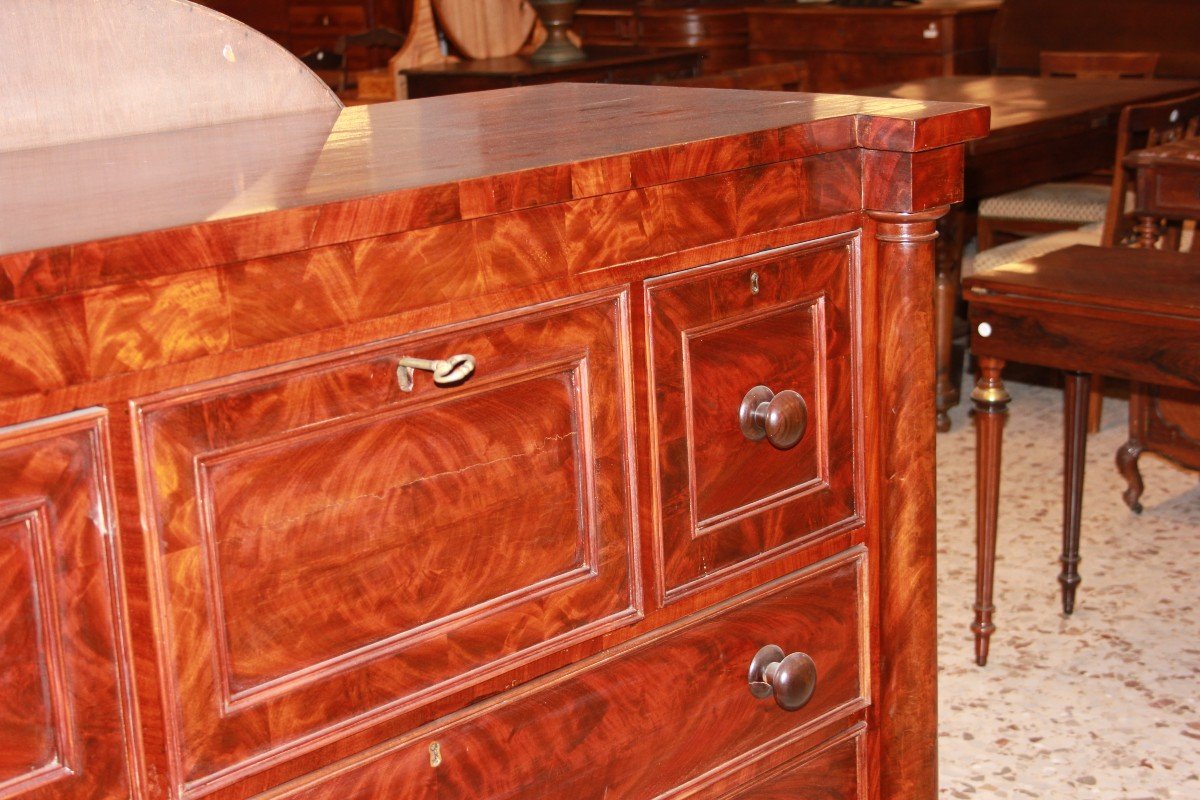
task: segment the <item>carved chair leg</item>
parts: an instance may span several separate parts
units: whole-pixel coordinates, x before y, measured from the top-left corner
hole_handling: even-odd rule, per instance
[[[1118,470],[1127,483],[1127,487],[1122,496],[1125,503],[1135,513],[1140,514],[1144,509],[1139,500],[1145,488],[1137,461],[1144,450],[1144,430],[1148,402],[1146,390],[1143,384],[1133,383],[1130,388],[1129,415],[1129,439],[1117,449],[1116,462]]]
[[[1116,453],[1116,465],[1122,477],[1126,480],[1127,486],[1126,490],[1122,493],[1122,497],[1127,506],[1135,513],[1140,514],[1143,510],[1140,498],[1144,490],[1144,486],[1137,461],[1144,449],[1144,445],[1136,439],[1130,439],[1120,446]]]
[[[1061,557],[1062,570],[1058,577],[1062,590],[1063,612],[1068,615],[1073,613],[1076,589],[1081,580],[1078,571],[1080,535],[1089,397],[1090,375],[1076,372],[1066,372],[1064,390],[1065,414],[1063,512],[1063,549]]]
[[[974,632],[976,664],[986,666],[990,637],[995,629],[992,619],[994,608],[992,601],[999,497],[1002,433],[1010,397],[1001,380],[1004,360],[981,356],[978,360],[979,377],[971,396],[975,409],[974,422],[976,427],[977,549],[975,617],[970,629]]]

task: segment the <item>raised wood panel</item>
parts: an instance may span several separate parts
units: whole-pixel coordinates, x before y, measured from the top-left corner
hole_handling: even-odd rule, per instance
[[[172,693],[169,713],[177,758],[172,783],[187,796],[253,772],[285,747],[292,756],[347,734],[638,618],[641,604],[632,520],[625,295],[609,293],[468,327],[389,343],[134,402],[144,503],[152,510],[146,532],[158,598],[158,628]],[[471,352],[479,366],[459,387],[436,388],[428,373],[417,372],[411,394],[398,388],[395,369],[400,356],[435,358]]]
[[[124,799],[133,796],[127,761],[133,755],[126,725],[128,714],[119,576],[109,483],[104,412],[88,411],[0,430],[0,587],[0,796],[8,800]]]
[[[515,693],[333,766],[326,774],[306,778],[261,796],[261,800],[322,800],[333,797],[345,800],[464,798],[536,798],[591,799],[711,796],[733,776],[787,759],[795,745],[822,728],[850,718],[866,706],[870,692],[866,663],[866,555],[860,548],[717,607],[581,665],[561,671],[535,690]],[[756,651],[768,643],[809,654],[817,664],[818,680],[811,700],[795,713],[781,710],[772,699],[755,699],[748,690],[747,669]],[[842,749],[827,762],[835,770],[831,785],[843,785],[854,777],[847,774]],[[821,787],[824,779],[814,772],[809,783]]]
[[[858,279],[857,238],[841,237],[826,245],[795,249],[648,282],[646,308],[650,341],[655,470],[658,494],[656,550],[660,597],[671,601],[824,534],[861,524],[859,500],[861,466],[855,445],[860,435],[858,325],[853,289]],[[798,391],[808,406],[807,432],[792,449],[776,449],[767,440],[751,441],[743,435],[737,417],[745,393],[757,385]]]
[[[793,800],[798,797],[807,800],[859,800],[867,796],[864,735],[860,729],[847,737],[841,737],[791,761],[756,780],[751,781],[731,793],[721,795],[722,800]]]

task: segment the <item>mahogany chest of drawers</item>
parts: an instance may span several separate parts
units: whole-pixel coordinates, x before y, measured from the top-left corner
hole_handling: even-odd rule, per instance
[[[0,247],[0,676],[0,796],[14,798],[834,797],[932,800],[936,792],[935,721],[932,296],[934,219],[961,194],[962,142],[986,131],[986,108],[877,99],[669,88],[562,84],[265,119],[1,154]]]

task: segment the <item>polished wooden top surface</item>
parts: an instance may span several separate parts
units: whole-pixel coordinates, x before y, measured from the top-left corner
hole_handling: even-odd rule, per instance
[[[1111,248],[1076,245],[1040,257],[981,271],[963,280],[965,297],[971,302],[987,302],[986,295],[1016,296],[1149,314],[1164,315],[1200,320],[1200,262],[1194,254],[1129,248]]]
[[[996,76],[944,76],[854,90],[856,94],[932,101],[936,100],[989,105],[992,109],[991,126],[994,133],[1076,114],[1117,109],[1131,103],[1178,95],[1200,88],[1200,82],[1188,79],[1096,79],[1050,78],[1015,75]]]
[[[438,214],[458,216],[459,189],[475,178],[518,173],[558,190],[555,166],[636,156],[632,179],[629,163],[614,163],[634,186],[684,178],[860,145],[881,150],[923,150],[981,136],[987,129],[987,109],[950,104],[791,93],[590,84],[554,84],[369,106],[0,154],[0,255],[346,200],[345,217],[363,220],[371,211],[369,197],[409,191],[406,208],[455,203]],[[689,159],[687,144],[705,142],[708,157]],[[563,190],[578,198],[589,190],[568,181]],[[391,230],[404,230],[405,218],[395,215],[386,222]],[[729,141],[712,156],[711,139]],[[778,132],[764,139],[760,131]]]
[[[1189,138],[1170,142],[1153,147],[1135,151],[1129,154],[1124,160],[1125,165],[1134,169],[1151,166],[1168,166],[1173,169],[1181,169],[1189,171],[1200,171],[1200,138]]]

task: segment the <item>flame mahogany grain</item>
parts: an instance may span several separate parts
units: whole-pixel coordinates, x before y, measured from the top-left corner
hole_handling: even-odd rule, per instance
[[[78,601],[63,618],[62,686],[92,686],[75,722],[96,752],[75,777],[91,797],[183,800],[291,796],[372,800],[402,796],[783,796],[796,792],[862,800],[931,800],[936,795],[932,452],[932,221],[960,196],[963,143],[986,132],[987,109],[942,103],[701,89],[558,84],[0,153],[0,218],[0,426],[0,461],[23,498],[41,494],[65,505],[57,531],[78,545],[53,573]],[[55,672],[33,646],[28,582],[0,592],[0,626],[24,642],[12,679],[28,696],[55,698],[34,724],[0,710],[0,762],[0,782],[46,755],[71,692],[34,693]],[[805,394],[811,430],[789,451],[745,439],[736,416],[744,393],[758,383]],[[748,692],[748,661],[765,643],[811,654],[819,668],[815,698],[793,714]],[[412,394],[395,383],[399,357],[440,358],[467,351],[477,358],[475,375],[445,388],[420,371]],[[38,439],[25,424],[77,410],[112,442],[69,458],[57,421]],[[121,534],[102,570],[82,556],[104,518]],[[69,796],[23,784],[14,797]]]

